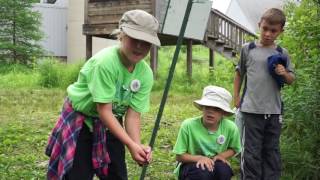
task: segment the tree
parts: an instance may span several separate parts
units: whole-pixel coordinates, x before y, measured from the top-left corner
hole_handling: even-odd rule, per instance
[[[34,0],[0,0],[0,61],[3,61],[11,63],[17,63],[26,64],[30,63],[34,59],[42,54],[42,49],[38,43],[43,36],[40,30],[40,13],[32,11],[31,7]]]

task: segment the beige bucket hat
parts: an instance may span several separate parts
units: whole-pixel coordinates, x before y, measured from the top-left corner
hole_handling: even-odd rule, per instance
[[[161,44],[157,34],[159,28],[159,24],[156,18],[150,14],[142,10],[132,10],[125,12],[119,22],[119,29],[132,38],[142,40],[148,42],[157,46],[160,46]]]
[[[203,91],[202,98],[199,100],[194,101],[194,105],[201,111],[203,106],[208,106],[215,107],[219,108],[228,113],[232,114],[235,112],[230,108],[230,104],[232,100],[232,96],[229,91],[221,87],[215,86],[210,85],[210,86],[205,87]]]

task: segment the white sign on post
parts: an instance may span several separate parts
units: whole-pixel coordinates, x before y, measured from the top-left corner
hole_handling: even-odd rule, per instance
[[[193,0],[192,8],[190,14],[185,33],[184,37],[199,40],[203,40],[206,29],[209,16],[212,5],[212,1],[208,0]],[[162,32],[164,34],[179,36],[180,30],[186,9],[188,0],[171,0],[169,5],[167,15],[165,20],[164,18],[164,26]]]

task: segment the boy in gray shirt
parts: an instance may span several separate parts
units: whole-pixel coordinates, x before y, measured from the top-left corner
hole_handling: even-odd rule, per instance
[[[260,35],[259,39],[256,43],[245,44],[242,49],[239,63],[236,70],[234,82],[234,98],[235,106],[240,109],[244,123],[242,144],[243,150],[241,158],[241,177],[245,180],[269,180],[279,180],[281,173],[281,161],[280,156],[279,141],[281,129],[281,112],[282,106],[280,92],[282,85],[279,81],[287,84],[291,84],[295,78],[288,54],[286,50],[278,46],[274,42],[282,32],[286,21],[284,13],[280,9],[273,8],[266,11],[262,16],[259,23]],[[271,61],[275,59],[275,57],[285,59],[285,64]],[[240,88],[244,78],[244,90],[240,98]],[[274,74],[272,77],[271,70]]]

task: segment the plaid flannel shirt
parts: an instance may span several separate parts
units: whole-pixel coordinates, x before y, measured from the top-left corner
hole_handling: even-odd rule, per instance
[[[72,168],[76,147],[78,137],[84,123],[84,120],[88,117],[83,114],[74,110],[69,100],[66,99],[63,107],[62,112],[49,138],[47,147],[45,152],[50,158],[48,167],[47,178],[48,179],[58,180],[63,179],[64,175]],[[106,177],[108,173],[108,165],[110,162],[109,154],[108,154],[106,146],[106,131],[102,123],[98,118],[89,117],[94,120],[93,136],[92,157],[92,161],[93,167],[97,176],[101,178]]]

